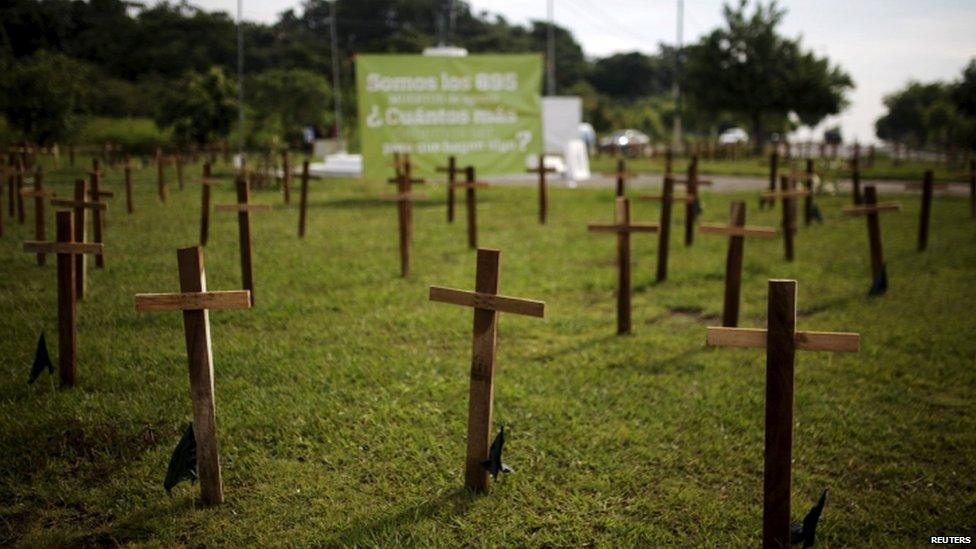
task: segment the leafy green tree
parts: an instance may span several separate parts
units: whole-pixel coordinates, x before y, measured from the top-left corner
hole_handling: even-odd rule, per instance
[[[660,56],[651,56],[636,52],[616,54],[596,60],[586,77],[587,82],[597,91],[613,98],[623,100],[634,100],[640,97],[670,93],[673,85],[674,69],[673,63],[668,63]]]
[[[322,76],[307,70],[295,69],[276,69],[263,72],[251,78],[246,84],[247,94],[247,103],[250,108],[258,126],[291,144],[300,144],[302,127],[309,126],[326,127],[332,123],[332,90],[327,80]]]
[[[683,85],[693,106],[713,114],[727,112],[739,117],[750,125],[756,146],[760,147],[767,137],[767,132],[786,129],[790,113],[796,114],[804,124],[813,125],[829,115],[839,113],[846,105],[845,92],[854,86],[851,78],[839,68],[803,49],[800,41],[784,37],[776,31],[786,13],[774,1],[766,5],[758,1],[751,13],[747,13],[748,1],[741,0],[737,7],[724,6],[725,26],[714,30],[685,51]]]
[[[0,109],[9,123],[26,139],[32,142],[45,144],[70,138],[77,130],[79,125],[79,112],[83,108],[88,81],[89,67],[65,55],[42,50],[9,65],[0,81]]]
[[[214,67],[205,73],[188,73],[170,96],[164,100],[156,117],[157,124],[163,128],[171,128],[175,139],[183,143],[205,144],[228,136],[237,112],[236,89],[219,67]]]
[[[886,96],[884,102],[888,112],[876,121],[875,126],[877,137],[885,140],[903,143],[913,147],[943,147],[951,143],[971,146],[974,123],[974,118],[964,112],[965,105],[959,105],[959,89],[963,84],[948,84],[941,82],[924,83],[910,82],[906,87]]]

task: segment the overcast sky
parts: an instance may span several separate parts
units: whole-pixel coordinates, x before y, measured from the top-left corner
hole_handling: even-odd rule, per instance
[[[789,10],[780,31],[790,36],[802,36],[804,45],[843,67],[854,79],[857,88],[850,94],[850,107],[838,117],[846,139],[874,140],[873,121],[883,114],[882,96],[913,80],[955,79],[968,60],[976,55],[976,0],[787,0],[779,2]],[[676,43],[677,0],[554,0],[556,22],[572,31],[588,56],[602,56],[615,52],[638,50],[651,53],[659,42]],[[692,42],[722,23],[722,0],[685,0],[684,38],[686,43]],[[521,23],[546,17],[546,0],[468,0],[474,10],[500,14],[511,22]],[[244,0],[244,19],[272,23],[280,11],[301,5],[298,0]],[[190,0],[207,10],[236,11],[236,0]]]

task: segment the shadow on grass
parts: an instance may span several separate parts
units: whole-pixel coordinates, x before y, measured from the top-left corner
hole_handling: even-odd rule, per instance
[[[669,356],[661,359],[645,362],[623,363],[613,362],[607,365],[607,369],[616,370],[629,370],[639,373],[650,374],[679,373],[692,373],[704,370],[704,365],[691,359],[704,352],[705,347],[695,347]]]
[[[471,506],[482,495],[473,493],[462,488],[444,493],[430,501],[409,507],[393,515],[373,520],[364,520],[345,529],[326,541],[324,545],[329,546],[351,546],[370,545],[376,541],[371,537],[388,530],[402,528],[426,518],[436,517],[441,524],[448,524],[455,518],[467,513]]]
[[[616,335],[612,324],[608,324],[607,334],[600,336],[586,339],[575,345],[561,347],[557,350],[544,353],[532,357],[531,360],[537,360],[543,362],[548,362],[554,360],[559,357],[578,353],[583,350],[607,343],[613,340],[626,336]]]
[[[162,516],[181,516],[193,510],[198,504],[194,497],[166,497],[165,499],[123,518],[110,527],[101,528],[87,532],[72,539],[68,545],[75,547],[114,547],[150,541],[155,533],[154,529],[151,525]],[[190,543],[191,539],[187,536],[182,542]]]

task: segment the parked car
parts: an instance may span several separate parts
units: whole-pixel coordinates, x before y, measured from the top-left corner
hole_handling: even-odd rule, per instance
[[[634,129],[622,129],[614,132],[600,139],[599,146],[602,152],[612,153],[618,151],[629,156],[635,156],[639,154],[641,150],[649,145],[651,140],[646,134]]]
[[[746,143],[750,140],[747,133],[742,128],[735,127],[725,130],[718,138],[718,143],[721,145],[725,145],[741,143]]]

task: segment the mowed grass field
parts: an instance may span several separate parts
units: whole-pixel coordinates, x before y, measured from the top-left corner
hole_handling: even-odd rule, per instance
[[[136,213],[126,215],[119,170],[105,172],[105,185],[116,192],[107,215],[106,269],[90,268],[89,297],[78,306],[78,387],[62,391],[48,374],[29,387],[27,379],[38,335],[44,332],[57,362],[55,260],[41,268],[20,246],[33,236],[33,203],[22,227],[5,216],[0,259],[0,544],[17,546],[172,545],[351,546],[757,546],[761,527],[765,353],[758,349],[706,349],[704,327],[720,323],[727,238],[698,234],[692,247],[682,245],[683,208],[675,207],[669,281],[654,284],[657,235],[634,235],[634,335],[615,336],[615,238],[586,232],[586,223],[612,220],[611,191],[551,189],[550,224],[538,225],[535,189],[507,187],[479,191],[480,244],[502,250],[501,293],[547,301],[546,319],[501,315],[495,391],[495,426],[506,426],[505,459],[517,472],[501,477],[487,496],[472,496],[462,489],[473,311],[427,301],[429,284],[473,289],[475,253],[467,248],[463,205],[453,226],[445,222],[444,185],[431,185],[415,210],[414,274],[399,279],[395,204],[376,200],[389,185],[323,179],[311,183],[308,236],[297,239],[297,189],[286,207],[277,191],[255,189],[252,201],[275,206],[253,216],[256,292],[254,310],[211,312],[218,428],[226,504],[208,509],[197,504],[198,485],[181,484],[168,496],[161,485],[171,453],[191,417],[183,327],[180,313],[137,314],[132,301],[135,293],[178,291],[176,249],[198,243],[200,190],[195,182],[180,192],[170,169],[170,201],[158,203],[152,166],[135,173]],[[965,198],[935,198],[929,251],[917,253],[918,195],[884,196],[901,200],[904,210],[882,218],[891,289],[885,297],[868,298],[870,271],[865,220],[839,214],[849,197],[818,197],[826,223],[798,229],[795,263],[784,262],[782,240],[746,242],[741,326],[763,327],[768,278],[798,279],[799,329],[861,332],[860,354],[797,352],[793,514],[798,521],[826,487],[830,492],[817,537],[823,546],[923,546],[935,535],[976,535],[976,228]],[[236,214],[214,212],[205,266],[210,290],[238,289],[240,284]],[[758,212],[756,194],[720,195],[705,191],[703,221],[726,222],[730,199],[746,199],[749,225],[779,225],[780,210]],[[46,181],[64,197],[83,163],[75,171],[49,169]],[[639,202],[634,220],[657,221],[658,203]],[[214,203],[234,201],[230,179],[215,191]]]

